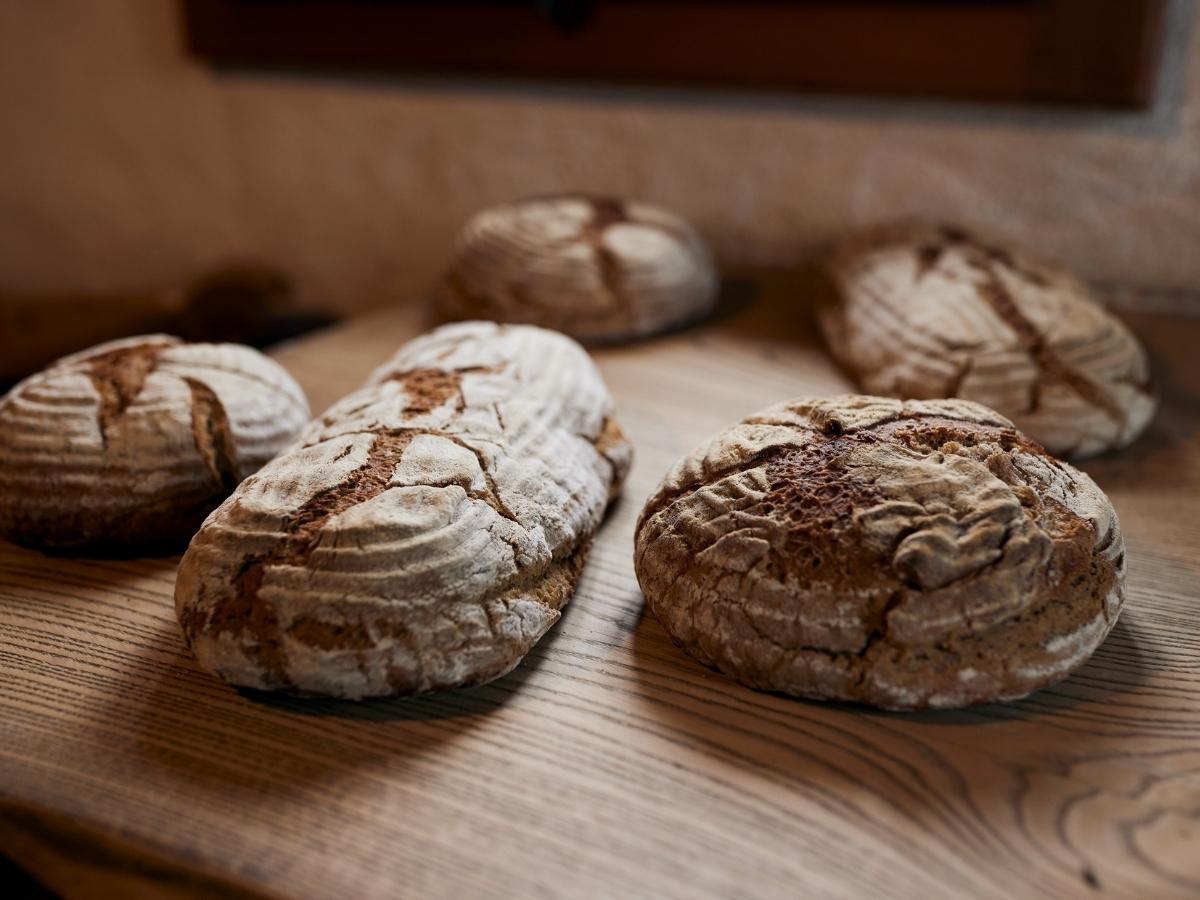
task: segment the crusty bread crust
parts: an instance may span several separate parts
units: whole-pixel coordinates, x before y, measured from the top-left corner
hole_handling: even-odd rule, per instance
[[[952,228],[916,225],[887,228],[851,239],[834,254],[828,266],[839,300],[823,306],[818,315],[829,349],[865,392],[905,398],[955,397],[983,403],[1010,418],[1017,427],[1058,455],[1079,458],[1127,445],[1144,430],[1156,410],[1145,352],[1130,331],[1095,300],[1088,286],[1068,273]]]
[[[1015,699],[1063,677],[1086,660],[1116,622],[1124,597],[1124,546],[1116,516],[1107,499],[1086,475],[1048,455],[993,411],[967,401],[908,401],[852,395],[778,405],[729,429],[677,465],[644,507],[636,533],[635,569],[649,606],[672,637],[697,659],[753,687],[813,698],[855,701],[892,709],[940,708]]]
[[[309,428],[297,445],[243,484],[205,523],[181,561],[174,598],[182,630],[202,666],[236,685],[349,698],[411,694],[484,682],[510,671],[559,617],[578,580],[591,539],[628,468],[632,450],[613,418],[612,401],[587,353],[569,338],[537,328],[473,322],[442,327],[407,344],[358,391],[338,402]]]
[[[658,207],[638,202],[579,195],[531,198],[488,208],[474,215],[458,235],[454,256],[436,297],[441,315],[451,319],[482,319],[531,324],[554,329],[586,341],[614,341],[656,333],[706,316],[714,306],[718,280],[708,249],[698,234],[684,220]]]
[[[180,549],[206,515],[244,479],[295,439],[310,417],[301,387],[276,363],[249,347],[231,344],[188,344],[170,336],[152,335],[109,342],[65,358],[18,384],[0,402],[0,531],[12,540],[48,550],[124,553]]]

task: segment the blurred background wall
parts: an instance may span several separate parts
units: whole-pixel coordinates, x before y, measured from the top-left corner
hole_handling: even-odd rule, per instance
[[[304,304],[344,312],[421,296],[437,277],[456,226],[482,204],[526,194],[574,188],[636,196],[664,203],[694,220],[726,263],[786,267],[848,229],[903,216],[934,216],[975,225],[1063,260],[1093,279],[1119,286],[1126,301],[1200,309],[1192,294],[1200,285],[1200,34],[1193,28],[1191,0],[1173,2],[1156,106],[1137,114],[724,93],[228,72],[217,72],[185,56],[177,4],[163,0],[33,0],[0,4],[0,103],[4,124],[0,168],[0,289],[9,291],[122,290],[179,283],[229,257],[256,256],[293,273]]]

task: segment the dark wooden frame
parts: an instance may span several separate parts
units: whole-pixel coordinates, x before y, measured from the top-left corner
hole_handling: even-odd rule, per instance
[[[598,2],[590,19],[578,28],[557,27],[534,3],[336,2],[305,0],[184,0],[188,48],[199,57],[225,65],[364,70],[737,87],[1139,107],[1151,101],[1166,0],[891,0],[844,0],[840,2]]]

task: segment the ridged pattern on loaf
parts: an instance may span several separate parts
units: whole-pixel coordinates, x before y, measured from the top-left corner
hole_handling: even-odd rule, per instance
[[[237,685],[352,698],[409,694],[487,681],[510,670],[556,620],[575,587],[590,541],[630,464],[631,448],[613,419],[612,402],[589,356],[571,339],[542,329],[475,322],[442,327],[405,345],[363,388],[339,401],[308,428],[299,445],[243,484],[204,525],[180,563],[175,602],[184,633],[202,666]]]
[[[1155,410],[1145,352],[1130,331],[1095,300],[1086,285],[1067,273],[981,241],[957,229],[915,226],[891,228],[848,242],[834,256],[830,269],[841,299],[823,309],[819,318],[830,350],[869,393],[918,398],[956,397],[980,402],[1008,416],[1024,432],[1058,455],[1083,457],[1128,444],[1146,427]]]
[[[458,235],[454,257],[438,295],[439,309],[448,318],[482,318],[537,325],[558,330],[584,340],[614,340],[650,334],[703,317],[714,307],[718,279],[709,253],[701,237],[682,219],[659,207],[637,202],[569,195],[522,200],[489,208],[475,214]]]
[[[108,548],[112,550],[183,544],[211,510],[243,480],[295,439],[309,419],[308,403],[296,382],[276,363],[251,348],[232,344],[189,344],[162,334],[109,342],[65,358],[17,385],[0,402],[0,532],[23,543],[58,549]]]
[[[649,607],[673,638],[698,659],[754,687],[820,699],[851,700],[894,709],[957,707],[979,702],[1016,699],[1064,676],[1086,660],[1117,620],[1124,595],[1124,546],[1115,511],[1088,476],[1053,458],[991,410],[967,401],[908,401],[854,395],[774,406],[732,427],[680,462],[646,503],[636,531],[635,568]]]

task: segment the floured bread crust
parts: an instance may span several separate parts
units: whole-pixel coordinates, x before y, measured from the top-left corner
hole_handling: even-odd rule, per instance
[[[530,198],[489,208],[477,213],[459,233],[453,259],[437,296],[440,313],[451,319],[475,318],[532,324],[561,331],[584,341],[610,341],[648,335],[701,318],[710,312],[716,300],[718,280],[708,249],[697,233],[684,220],[658,207],[638,202],[578,195]]]
[[[251,348],[233,344],[189,344],[167,335],[152,335],[112,341],[65,358],[16,385],[0,402],[0,533],[30,546],[67,551],[135,552],[154,549],[177,549],[193,534],[205,516],[241,482],[294,440],[311,416],[302,390],[280,365]]]
[[[814,698],[855,701],[891,709],[943,708],[1019,698],[1068,674],[1086,660],[1116,622],[1124,597],[1124,547],[1117,518],[1108,500],[1086,475],[1050,456],[1000,415],[968,401],[907,401],[850,395],[774,406],[727,430],[676,466],[645,505],[636,532],[635,566],[647,603],[671,636],[696,658],[756,688]]]
[[[841,300],[822,309],[819,318],[830,350],[868,393],[921,398],[955,397],[983,403],[1010,418],[1022,431],[1057,455],[1083,457],[1129,444],[1147,426],[1155,410],[1145,352],[1128,329],[1097,302],[1085,284],[1059,269],[1030,260],[1010,250],[987,244],[958,229],[901,225],[848,242],[834,255],[829,268]]]
[[[556,620],[575,587],[593,535],[628,469],[632,450],[613,418],[612,401],[592,361],[575,341],[535,327],[472,322],[442,327],[405,345],[363,388],[341,400],[310,426],[296,446],[242,485],[205,523],[181,561],[174,598],[182,630],[202,666],[236,685],[349,698],[411,694],[484,682],[510,671]]]

